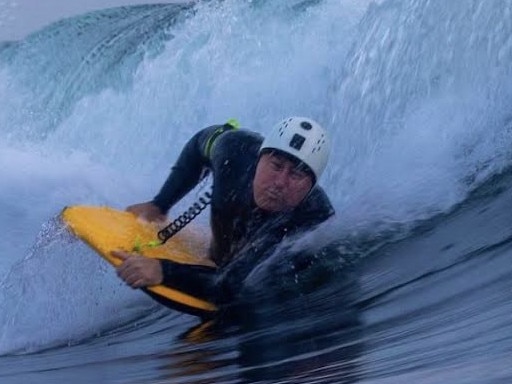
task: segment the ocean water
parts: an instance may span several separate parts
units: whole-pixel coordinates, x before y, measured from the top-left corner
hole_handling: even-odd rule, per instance
[[[512,1],[336,0],[239,1],[227,0],[180,4],[144,5],[107,9],[62,20],[19,40],[0,44],[0,383],[53,383],[69,380],[78,383],[511,383],[512,315],[512,220]],[[336,241],[345,258],[332,267],[334,277],[306,295],[282,299],[265,290],[288,273],[286,261],[278,253],[248,276],[245,287],[256,298],[247,323],[198,329],[198,319],[161,307],[139,292],[125,287],[107,264],[69,234],[57,218],[63,207],[73,204],[99,204],[121,208],[153,197],[188,138],[202,127],[235,117],[246,127],[265,134],[275,122],[289,115],[311,116],[323,124],[333,137],[333,155],[321,182],[336,207],[337,217],[306,237],[286,245],[301,250]],[[171,212],[177,215],[208,186],[202,184]],[[203,215],[193,224],[207,235],[208,214]]]

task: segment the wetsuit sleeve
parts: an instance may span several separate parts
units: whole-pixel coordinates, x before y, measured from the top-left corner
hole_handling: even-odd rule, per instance
[[[176,162],[172,168],[170,174],[157,195],[154,198],[152,202],[159,208],[162,213],[166,214],[170,208],[198,184],[204,174],[205,170],[210,169],[211,165],[209,154],[214,142],[219,135],[227,130],[234,129],[228,124],[213,126],[204,129],[195,134],[185,146]]]
[[[204,300],[211,302],[216,302],[216,291],[215,286],[217,279],[217,268],[198,265],[191,265],[178,263],[168,260],[160,259],[164,278],[162,284],[166,286],[170,287]]]

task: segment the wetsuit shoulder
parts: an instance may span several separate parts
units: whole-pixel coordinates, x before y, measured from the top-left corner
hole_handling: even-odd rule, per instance
[[[248,157],[255,158],[263,140],[263,137],[257,133],[243,129],[237,129],[226,132],[219,136],[213,144],[210,151],[210,158],[212,161],[216,158],[232,157],[234,155],[245,155],[242,157]]]

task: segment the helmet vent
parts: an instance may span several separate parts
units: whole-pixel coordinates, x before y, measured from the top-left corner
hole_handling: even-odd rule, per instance
[[[312,129],[312,127],[311,123],[307,122],[308,121],[304,121],[300,123],[301,128],[305,129],[303,130],[308,130],[308,131]]]

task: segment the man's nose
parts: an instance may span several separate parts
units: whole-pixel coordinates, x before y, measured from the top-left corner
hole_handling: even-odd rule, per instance
[[[281,171],[276,173],[274,179],[274,185],[282,188],[286,186],[288,182],[288,172],[285,170],[281,170]]]

